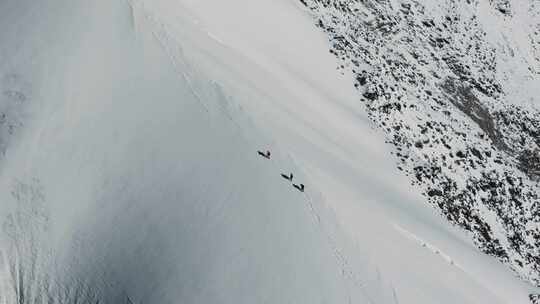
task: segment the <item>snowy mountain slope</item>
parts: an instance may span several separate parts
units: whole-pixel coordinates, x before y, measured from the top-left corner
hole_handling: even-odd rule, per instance
[[[387,140],[395,146],[398,166],[410,178],[412,185],[418,185],[431,203],[438,207],[449,221],[469,231],[481,249],[508,264],[520,276],[537,285],[540,273],[539,254],[540,242],[539,194],[540,134],[540,114],[538,94],[540,87],[540,62],[538,29],[540,9],[536,1],[379,1],[299,1],[313,13],[318,26],[330,34],[331,52],[341,60],[340,68],[355,74],[355,85],[363,95],[362,99],[371,118],[386,134]]]
[[[0,38],[10,60],[2,60],[1,73],[27,80],[16,91],[30,98],[7,114],[21,122],[7,142],[0,175],[0,215],[3,220],[0,302],[7,303],[96,303],[119,303],[128,299],[138,303],[256,303],[526,303],[533,288],[520,281],[495,260],[480,254],[462,233],[448,226],[429,209],[408,182],[395,171],[389,151],[358,103],[349,77],[339,76],[325,39],[295,2],[282,0],[256,3],[247,0],[215,1],[97,1],[91,3],[51,0],[37,7],[30,1],[3,1],[0,12],[20,18],[4,17],[7,30]],[[294,172],[294,181],[306,184],[306,193],[300,193],[278,174]],[[272,149],[272,161],[257,156],[257,149]]]
[[[39,123],[17,150],[8,156],[2,178],[3,214],[11,204],[15,212],[6,222],[6,244],[2,251],[6,270],[2,277],[5,284],[1,294],[5,303],[38,303],[48,296],[55,303],[95,302],[122,303],[126,292],[135,302],[160,303],[181,301],[191,303],[232,302],[314,302],[329,298],[333,302],[346,302],[350,297],[358,301],[359,291],[349,291],[326,235],[319,231],[301,196],[280,180],[271,165],[260,160],[254,152],[257,147],[242,137],[241,130],[215,109],[226,101],[217,85],[213,85],[186,66],[179,66],[186,79],[177,74],[170,59],[157,40],[159,33],[149,21],[142,21],[137,41],[130,22],[129,7],[124,3],[110,4],[105,1],[91,8],[65,2],[65,6],[91,20],[90,25],[84,24],[77,31],[79,40],[56,56],[69,55],[71,59],[57,66],[46,81],[65,83],[62,91],[42,98],[54,108]],[[69,96],[59,102],[51,98],[63,94]],[[97,54],[92,45],[101,45]],[[205,107],[197,96],[204,97]]]

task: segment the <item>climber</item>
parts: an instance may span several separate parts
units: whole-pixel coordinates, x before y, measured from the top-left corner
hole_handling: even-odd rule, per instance
[[[270,151],[267,150],[266,152],[258,151],[258,154],[261,156],[267,158],[265,159],[270,159],[271,155]]]
[[[291,172],[288,176],[282,173],[281,176],[286,179],[292,182],[293,178],[293,174]]]
[[[293,184],[293,186],[301,192],[304,192],[304,184],[298,184],[300,185]]]

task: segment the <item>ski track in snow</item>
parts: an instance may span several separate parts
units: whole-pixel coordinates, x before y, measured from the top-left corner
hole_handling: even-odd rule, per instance
[[[465,272],[467,271],[457,263],[448,255],[436,246],[426,241],[422,238],[415,234],[409,231],[397,224],[394,224],[394,228],[405,237],[410,240],[416,243],[425,248],[431,252],[439,256],[448,263],[456,267]]]

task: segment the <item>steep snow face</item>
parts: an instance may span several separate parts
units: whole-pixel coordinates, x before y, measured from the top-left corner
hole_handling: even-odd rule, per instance
[[[99,1],[86,4],[70,2],[49,2],[43,16],[31,14],[26,21],[22,12],[33,9],[34,2],[15,1],[1,13],[20,14],[19,26],[36,32],[15,39],[26,49],[35,49],[48,55],[13,56],[14,66],[11,73],[38,80],[29,84],[35,97],[28,101],[28,108],[40,108],[17,142],[9,146],[3,160],[1,206],[3,227],[0,302],[5,303],[208,303],[296,303],[366,301],[361,289],[353,289],[352,281],[342,275],[342,266],[336,256],[343,254],[309,208],[306,197],[279,178],[277,164],[288,162],[276,152],[270,162],[259,158],[255,152],[259,143],[268,142],[243,115],[240,109],[228,108],[231,98],[224,94],[220,85],[188,65],[179,45],[170,40],[159,21],[124,2]],[[34,29],[33,18],[48,20],[45,28]],[[51,51],[58,40],[63,46]],[[48,72],[39,76],[41,67]],[[296,171],[293,163],[287,169]]]
[[[337,255],[344,255],[327,230],[322,229],[305,197],[280,178],[277,164],[288,162],[276,152],[269,162],[256,155],[260,143],[269,142],[243,115],[241,109],[229,108],[232,98],[224,94],[221,86],[186,63],[179,45],[170,40],[159,21],[124,2],[96,1],[91,4],[50,2],[43,16],[31,14],[26,21],[22,13],[35,7],[33,2],[16,1],[1,13],[20,14],[19,26],[36,32],[15,39],[26,49],[36,49],[49,55],[13,56],[13,73],[38,80],[30,84],[36,97],[28,101],[28,108],[40,108],[17,142],[9,145],[3,163],[1,186],[1,212],[3,224],[0,303],[7,303],[200,303],[296,303],[366,301],[366,296],[345,277]],[[52,23],[40,30],[34,28],[33,18]],[[43,46],[37,40],[52,38]],[[63,46],[52,51],[58,40]],[[42,67],[47,75],[37,74]],[[293,163],[287,169],[297,171]],[[184,33],[193,34],[188,27]]]
[[[0,69],[4,80],[2,110],[12,130],[2,124],[3,151],[0,176],[0,215],[3,225],[0,241],[0,303],[456,303],[526,303],[533,288],[521,282],[494,260],[479,253],[461,233],[448,226],[423,205],[421,197],[393,167],[389,151],[357,100],[350,75],[339,76],[325,39],[295,2],[285,0],[265,1],[238,0],[220,1],[80,1],[57,0],[41,1],[13,0],[0,3],[2,55]],[[293,183],[307,186],[302,194],[279,174],[294,173]],[[271,160],[259,157],[256,150],[272,150]]]
[[[355,74],[355,86],[363,95],[361,99],[372,119],[386,134],[386,139],[395,146],[395,159],[399,168],[424,194],[427,200],[437,207],[448,220],[470,232],[478,246],[485,252],[495,256],[508,265],[520,276],[536,285],[540,284],[540,188],[538,183],[540,175],[540,51],[539,20],[540,8],[537,1],[377,1],[340,1],[299,0],[316,18],[316,24],[330,35],[331,52],[340,59],[339,69]]]

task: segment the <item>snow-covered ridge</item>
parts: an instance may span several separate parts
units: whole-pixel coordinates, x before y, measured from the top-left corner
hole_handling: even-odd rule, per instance
[[[540,190],[538,182],[540,170],[540,51],[539,20],[540,8],[537,1],[392,1],[340,1],[299,0],[316,17],[316,24],[329,34],[331,45],[330,51],[342,61],[340,69],[352,72],[356,76],[355,86],[364,94],[362,99],[371,118],[387,135],[388,141],[396,147],[395,153],[399,169],[409,176],[412,184],[420,186],[429,201],[438,207],[449,221],[470,231],[479,247],[485,252],[496,256],[509,265],[523,278],[537,285],[540,281]]]

